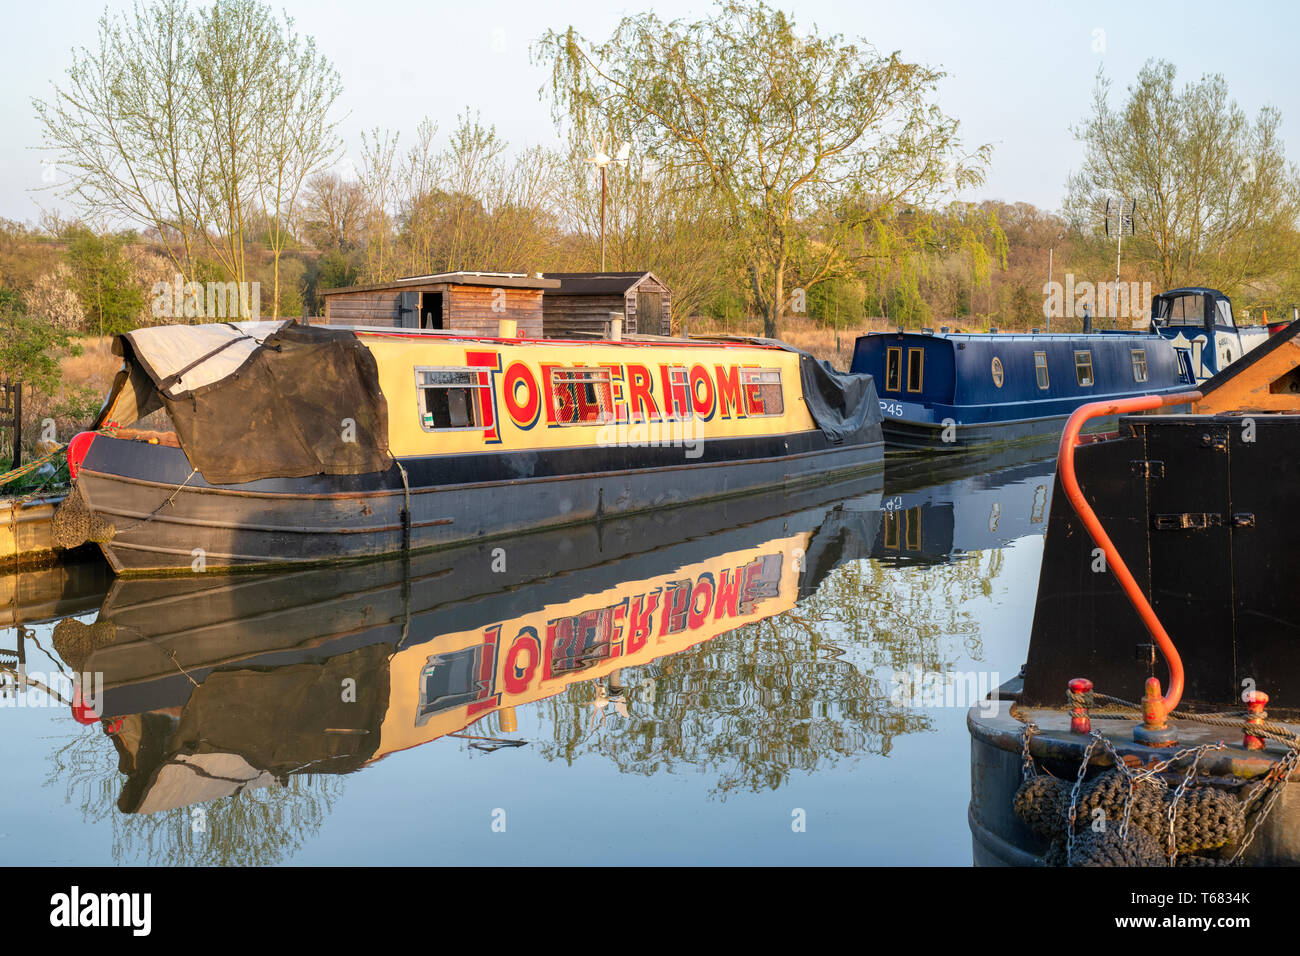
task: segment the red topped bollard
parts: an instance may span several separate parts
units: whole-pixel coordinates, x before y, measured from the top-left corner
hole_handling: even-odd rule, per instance
[[[1256,725],[1262,724],[1268,715],[1265,709],[1269,699],[1268,695],[1261,691],[1249,691],[1244,696],[1247,707],[1247,724]],[[1250,750],[1261,750],[1265,748],[1266,743],[1263,738],[1245,731],[1243,735],[1243,748]]]
[[[1168,725],[1168,712],[1165,699],[1161,695],[1161,686],[1159,680],[1154,676],[1147,679],[1145,694],[1142,705],[1143,723],[1134,728],[1133,737],[1136,742],[1153,747],[1171,747],[1177,744],[1176,732]]]
[[[1094,683],[1086,678],[1075,678],[1068,683],[1068,698],[1070,706],[1071,722],[1071,732],[1077,734],[1091,734],[1091,723],[1089,711],[1093,701],[1092,694]]]

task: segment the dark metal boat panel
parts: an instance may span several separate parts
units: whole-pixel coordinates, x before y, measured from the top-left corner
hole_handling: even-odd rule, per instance
[[[1300,637],[1300,590],[1295,585],[1293,556],[1300,548],[1300,416],[1263,415],[1256,418],[1185,416],[1136,417],[1122,420],[1127,438],[1079,447],[1075,461],[1081,487],[1181,653],[1186,671],[1185,706],[1212,709],[1238,707],[1245,681],[1270,695],[1270,713],[1300,709],[1300,668],[1295,650]],[[1026,674],[1024,702],[1031,705],[1060,705],[1071,677],[1090,677],[1100,692],[1135,700],[1151,672],[1167,683],[1163,662],[1153,665],[1149,635],[1115,581],[1094,553],[1094,545],[1061,493],[1053,498]]]

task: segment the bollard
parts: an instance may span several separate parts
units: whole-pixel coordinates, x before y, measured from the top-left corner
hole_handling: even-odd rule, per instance
[[[498,709],[498,717],[501,733],[512,734],[517,731],[517,720],[515,710],[513,706],[508,706]]]
[[[1170,747],[1177,744],[1176,733],[1169,727],[1159,679],[1151,677],[1146,681],[1145,694],[1142,707],[1143,715],[1143,723],[1134,728],[1133,735],[1135,742],[1154,747]]]
[[[1093,682],[1086,678],[1075,678],[1068,683],[1068,698],[1071,708],[1071,733],[1087,735],[1091,733],[1091,724],[1089,711],[1092,701]]]
[[[1250,691],[1245,696],[1248,714],[1246,722],[1252,725],[1260,725],[1268,716],[1265,708],[1270,697],[1265,693],[1260,691]],[[1265,748],[1266,743],[1263,738],[1245,731],[1243,735],[1243,747],[1248,750],[1261,750]]]

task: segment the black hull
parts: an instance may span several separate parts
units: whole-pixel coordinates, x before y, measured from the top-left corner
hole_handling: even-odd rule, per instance
[[[1181,654],[1186,674],[1184,709],[1239,709],[1245,680],[1270,695],[1269,712],[1280,716],[1300,713],[1295,650],[1300,639],[1300,593],[1295,586],[1294,556],[1300,548],[1300,527],[1294,518],[1300,502],[1300,416],[1268,414],[1250,420],[1237,416],[1139,416],[1122,420],[1122,439],[1083,446],[1075,452],[1076,474],[1083,491]],[[1060,489],[1059,477],[1052,503],[1025,677],[1024,702],[1033,706],[1061,705],[1070,678],[1089,677],[1098,692],[1133,700],[1141,695],[1145,679],[1153,673],[1167,686],[1164,663],[1152,665],[1151,638],[1112,575],[1095,571],[1094,545]]]
[[[618,457],[644,466],[569,474],[547,473],[548,458],[532,452],[473,462],[474,472],[455,459],[406,460],[410,522],[404,518],[408,496],[400,471],[343,478],[280,479],[214,488],[191,471],[181,449],[105,438],[95,441],[77,481],[88,509],[114,525],[113,539],[100,547],[116,573],[127,574],[231,570],[370,558],[406,550],[417,551],[753,493],[819,483],[881,467],[884,443],[832,446],[817,432],[762,440],[763,457],[728,458],[747,449],[728,443],[707,445],[699,461],[688,460],[681,449],[630,449]],[[431,484],[422,483],[451,468],[484,480]],[[608,466],[612,457],[607,449],[600,452]]]

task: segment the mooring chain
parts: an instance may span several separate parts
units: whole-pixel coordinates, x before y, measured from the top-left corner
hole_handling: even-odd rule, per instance
[[[1094,732],[1094,737],[1096,737],[1111,756],[1115,766],[1124,776],[1128,784],[1128,794],[1125,801],[1124,812],[1120,830],[1120,842],[1126,841],[1135,791],[1138,781],[1137,775],[1130,770],[1125,762],[1108,739],[1098,732]]]
[[[1224,750],[1225,744],[1220,741],[1213,745],[1207,744],[1196,747],[1192,761],[1179,785],[1174,792],[1167,811],[1168,819],[1168,860],[1171,867],[1175,865],[1175,861],[1177,854],[1177,844],[1175,832],[1175,822],[1178,805],[1195,776],[1197,766],[1202,755],[1209,750]]]
[[[1279,759],[1265,776],[1260,788],[1248,798],[1247,802],[1256,799],[1261,791],[1267,791],[1267,795],[1237,850],[1230,859],[1230,864],[1236,864],[1253,840],[1258,829],[1268,815],[1277,799],[1285,788],[1300,759],[1300,749],[1292,747],[1285,756]]]
[[[1027,781],[1037,776],[1038,772],[1031,754],[1030,747],[1031,736],[1040,730],[1033,721],[1026,721],[1021,733],[1022,743],[1022,781]]]
[[[1093,732],[1091,741],[1086,748],[1082,757],[1076,780],[1071,792],[1071,800],[1067,819],[1066,866],[1070,867],[1075,834],[1075,826],[1078,798],[1082,785],[1092,754],[1098,743],[1104,739],[1100,733]]]
[[[1206,751],[1225,749],[1223,741],[1181,749],[1164,760],[1138,770],[1131,769],[1108,738],[1098,731],[1093,731],[1089,743],[1082,756],[1079,771],[1072,789],[1067,825],[1066,866],[1071,865],[1078,800],[1083,780],[1095,749],[1099,745],[1110,755],[1115,767],[1127,780],[1128,788],[1119,834],[1121,842],[1126,842],[1137,785],[1149,782],[1168,793],[1169,784],[1159,776],[1181,760],[1191,757],[1191,762],[1173,795],[1167,813],[1169,824],[1169,862],[1172,867],[1176,854],[1175,825],[1178,804],[1195,778],[1199,760]],[[1300,758],[1300,749],[1289,758],[1293,763]]]

